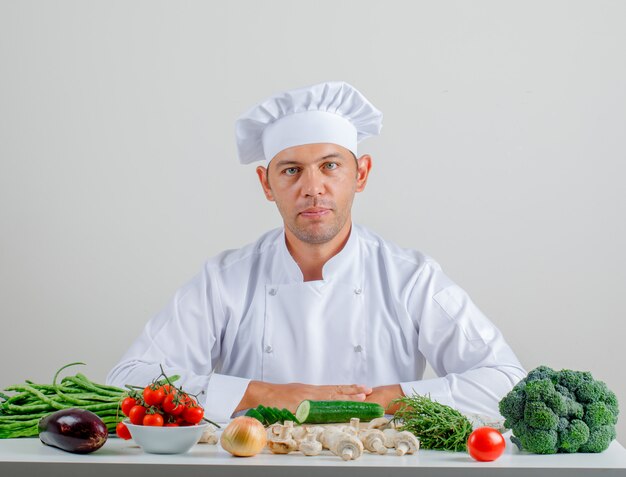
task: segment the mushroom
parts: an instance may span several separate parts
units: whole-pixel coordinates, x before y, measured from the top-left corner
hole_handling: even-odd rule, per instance
[[[280,423],[274,423],[267,428],[266,432],[267,436],[266,436],[268,441],[272,439],[277,438],[280,434],[280,433],[282,426]]]
[[[203,433],[198,441],[199,444],[204,443],[212,445],[217,444],[218,440],[219,440],[216,433],[216,429],[213,425],[209,424]]]
[[[278,437],[274,436],[268,441],[267,445],[271,452],[277,454],[287,454],[297,450],[298,445],[291,435],[293,428],[293,421],[285,421],[284,424],[280,429],[280,433]]]
[[[305,439],[310,429],[313,434],[315,439],[318,439],[320,434],[324,431],[324,427],[318,426],[295,426],[292,432],[292,438],[299,443]]]
[[[306,428],[306,435],[304,439],[299,443],[299,449],[304,455],[309,456],[319,455],[322,450],[322,444],[315,438],[317,437],[315,428]]]
[[[385,437],[384,441],[384,445],[388,448],[394,448],[395,440],[395,436],[400,432],[395,429],[385,429],[384,428],[383,433]]]
[[[387,453],[387,448],[384,443],[385,441],[385,435],[381,430],[377,429],[364,429],[359,432],[359,437],[363,443],[365,448],[370,452],[375,453],[382,455]]]
[[[372,420],[367,424],[367,428],[372,429],[382,429],[380,430],[390,427],[394,426],[393,425],[390,420],[384,417],[380,417]]]
[[[419,439],[411,433],[407,431],[398,431],[394,429],[386,429],[383,431],[385,438],[385,446],[389,448],[396,448],[396,455],[401,456],[405,454],[411,454],[415,452],[419,449]]]
[[[360,427],[359,426],[360,419],[358,418],[351,418],[350,423],[348,426],[341,426],[341,430],[346,433],[351,435],[358,436]]]
[[[345,460],[357,459],[362,455],[363,449],[363,444],[356,436],[349,434],[338,428],[328,428],[321,434],[320,439],[324,447],[328,448],[331,452]]]

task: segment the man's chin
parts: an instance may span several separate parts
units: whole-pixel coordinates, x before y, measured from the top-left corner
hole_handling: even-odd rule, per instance
[[[300,241],[311,244],[321,244],[326,243],[330,241],[336,236],[338,231],[334,230],[326,229],[316,229],[311,227],[306,229],[298,229],[292,232]]]

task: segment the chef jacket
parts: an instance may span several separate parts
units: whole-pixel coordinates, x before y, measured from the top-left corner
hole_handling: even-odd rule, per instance
[[[354,224],[344,248],[324,265],[321,280],[303,282],[303,274],[287,249],[283,227],[269,231],[254,243],[237,250],[226,251],[206,262],[202,271],[177,293],[167,307],[148,322],[140,336],[108,375],[107,383],[119,386],[130,383],[144,386],[160,374],[159,363],[171,375],[181,375],[179,384],[190,393],[205,392],[199,398],[204,405],[207,418],[226,422],[243,397],[250,379],[275,383],[342,384],[363,384],[370,387],[400,383],[404,394],[420,393],[463,411],[498,416],[498,402],[526,373],[499,331],[474,304],[463,290],[449,279],[434,260],[418,251],[403,249],[361,226]],[[421,380],[428,361],[439,377]]]

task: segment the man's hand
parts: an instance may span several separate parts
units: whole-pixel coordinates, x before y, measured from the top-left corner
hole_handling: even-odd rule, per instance
[[[373,389],[362,385],[353,384],[349,385],[311,385],[298,383],[280,384],[275,384],[258,381],[251,381],[241,401],[234,412],[262,405],[282,408],[286,408],[293,412],[302,400],[333,400],[364,401],[372,393]]]
[[[392,414],[399,409],[399,404],[391,404],[391,401],[404,396],[401,386],[398,384],[390,385],[375,387],[370,394],[367,395],[366,400],[368,402],[375,402],[381,405],[385,410],[385,414]]]

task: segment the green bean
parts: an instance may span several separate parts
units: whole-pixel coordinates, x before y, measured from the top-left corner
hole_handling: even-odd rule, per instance
[[[46,404],[32,405],[23,406],[10,404],[5,406],[5,409],[13,413],[28,413],[41,412],[58,409]]]
[[[123,397],[104,396],[100,396],[92,393],[77,393],[71,397],[78,399],[82,399],[88,401],[92,401],[90,402],[95,404],[94,401],[110,403],[119,403]]]
[[[33,425],[38,424],[38,423],[40,419],[30,419],[32,420],[24,421],[18,421],[11,423],[0,423],[0,430],[16,429],[19,428],[28,427]]]
[[[71,382],[72,382],[86,390],[94,392],[101,395],[107,395],[115,397],[121,397],[122,393],[120,392],[116,392],[105,390],[100,389],[95,386],[89,382],[85,381],[80,378],[76,376],[70,376],[66,378]]]
[[[8,438],[29,437],[38,436],[38,424],[33,426],[29,427],[22,430],[11,430],[4,432],[0,430],[0,438]]]
[[[42,412],[50,410],[58,410],[76,407],[76,405],[64,404],[57,402],[46,397],[43,404],[24,406],[10,405],[6,406],[6,409],[15,413],[27,413]],[[118,403],[99,403],[97,404],[91,404],[83,406],[79,406],[83,409],[89,410],[93,412],[100,410],[114,410],[118,408]]]
[[[38,397],[42,401],[52,407],[59,410],[66,407],[56,401],[51,399],[39,391],[31,387],[26,386],[26,391]]]
[[[29,419],[39,418],[43,417],[49,414],[49,412],[43,412],[41,413],[24,414],[8,415],[0,415],[0,423],[5,422],[20,421],[31,420]]]
[[[94,404],[82,407],[84,409],[89,410],[93,412],[101,410],[114,410],[118,409],[118,404],[114,403],[103,403],[101,404]],[[72,406],[67,406],[70,407],[74,407]]]
[[[63,394],[61,391],[57,390],[56,393],[63,401],[76,406],[83,406],[90,405],[91,401],[80,399],[75,398],[68,395]]]
[[[13,404],[17,402],[23,401],[27,401],[32,400],[29,394],[25,393],[21,394],[10,397],[4,404]]]
[[[101,384],[95,382],[90,380],[84,375],[78,372],[76,376],[85,381],[103,390],[113,392],[117,394],[121,394],[125,391],[117,387]]]
[[[56,387],[52,385],[28,384],[29,387],[36,389],[46,394],[54,394]],[[26,387],[27,386],[21,385],[13,385],[4,389],[10,391],[24,392]],[[61,387],[64,392],[74,393],[81,392],[81,389],[66,387]]]

